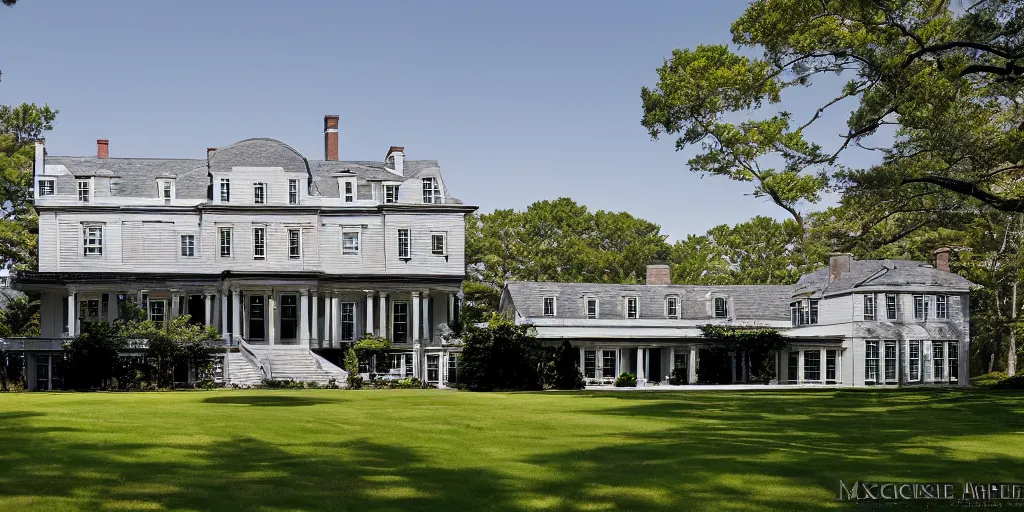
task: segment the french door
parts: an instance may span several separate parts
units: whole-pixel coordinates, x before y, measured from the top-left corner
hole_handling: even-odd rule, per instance
[[[266,339],[265,308],[265,296],[261,295],[248,295],[249,316],[248,325],[248,339],[262,341]]]

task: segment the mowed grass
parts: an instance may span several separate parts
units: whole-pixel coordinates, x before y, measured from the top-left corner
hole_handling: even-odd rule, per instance
[[[323,390],[223,391],[130,393],[32,393],[0,395],[0,510],[250,510],[273,511],[314,510],[674,510],[817,510],[852,506],[836,501],[840,480],[980,481],[1024,481],[1024,394],[976,390],[728,392],[463,393],[425,390],[363,391]]]

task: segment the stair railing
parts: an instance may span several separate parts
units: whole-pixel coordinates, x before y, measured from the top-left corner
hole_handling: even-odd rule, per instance
[[[248,361],[259,369],[265,380],[270,380],[272,375],[269,361],[260,359],[255,353],[245,339],[239,335],[234,336],[241,353]]]

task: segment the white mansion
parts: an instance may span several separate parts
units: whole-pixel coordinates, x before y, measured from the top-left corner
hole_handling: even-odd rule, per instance
[[[649,266],[646,285],[533,282],[508,282],[502,292],[500,309],[520,323],[534,324],[538,337],[552,345],[567,340],[580,350],[580,366],[589,384],[609,384],[622,372],[636,373],[639,385],[667,382],[676,368],[687,383],[709,382],[707,377],[699,378],[699,372],[712,364],[719,365],[716,383],[746,383],[751,375],[749,354],[741,351],[717,357],[714,363],[702,360],[703,354],[711,357],[713,344],[703,337],[701,326],[716,325],[746,329],[771,328],[786,337],[786,348],[774,354],[774,370],[780,383],[853,386],[876,385],[969,385],[969,289],[973,283],[949,271],[949,248],[937,250],[934,266],[907,260],[857,260],[846,254],[833,255],[827,268],[802,276],[794,286],[713,286],[671,285],[668,265]]]
[[[279,140],[247,139],[222,148],[209,148],[204,159],[109,158],[108,140],[97,140],[97,155],[85,157],[49,156],[42,141],[36,143],[35,204],[39,219],[39,271],[19,273],[17,287],[41,294],[41,340],[23,341],[21,349],[28,355],[27,382],[30,390],[53,387],[54,360],[63,338],[74,336],[85,322],[113,322],[128,301],[140,305],[154,322],[166,322],[180,314],[219,328],[227,345],[239,347],[223,356],[217,375],[230,383],[251,384],[266,378],[328,381],[345,377],[331,351],[367,334],[391,338],[395,350],[376,369],[394,376],[415,376],[431,383],[444,383],[454,358],[443,334],[454,316],[456,296],[464,276],[465,215],[476,209],[450,197],[436,160],[407,160],[403,147],[390,147],[383,161],[338,161],[338,116],[324,116],[325,159],[310,160]]]

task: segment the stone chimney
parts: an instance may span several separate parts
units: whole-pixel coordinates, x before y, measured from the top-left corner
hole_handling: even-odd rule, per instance
[[[109,155],[109,141],[106,139],[97,139],[97,158],[102,159],[108,159]]]
[[[829,262],[830,276],[830,282],[841,278],[845,274],[850,273],[853,258],[852,254],[846,253],[831,253]]]
[[[671,284],[670,266],[666,264],[652,264],[647,266],[646,285],[667,285]]]
[[[331,161],[335,161],[339,160],[338,141],[339,115],[324,115],[324,126],[325,160]]]
[[[395,146],[391,146],[385,158],[385,163],[390,163],[394,172],[399,175],[404,175],[404,147]],[[392,158],[393,162],[389,162]]]
[[[934,250],[934,267],[939,270],[949,272],[950,270],[950,261],[951,247],[944,246]]]

